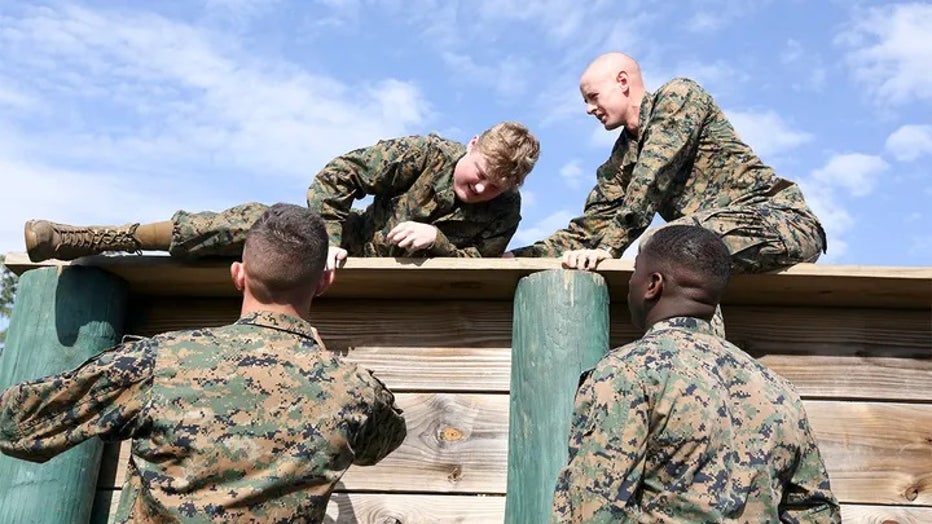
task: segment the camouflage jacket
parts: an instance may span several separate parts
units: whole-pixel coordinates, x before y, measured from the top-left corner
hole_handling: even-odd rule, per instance
[[[569,249],[600,248],[618,256],[647,228],[658,211],[667,222],[702,211],[731,206],[753,206],[766,203],[781,207],[808,211],[799,188],[792,182],[780,178],[741,140],[728,120],[709,94],[693,81],[686,79],[674,79],[643,99],[639,113],[640,131],[635,139],[623,131],[615,143],[609,159],[597,169],[596,185],[587,197],[583,215],[572,220],[568,227],[533,245],[513,250],[516,256],[553,257]]]
[[[332,160],[318,173],[307,194],[308,206],[322,216],[326,223],[331,245],[340,245],[353,256],[421,256],[460,257],[496,257],[501,255],[517,228],[520,218],[520,195],[518,190],[512,190],[484,203],[464,204],[456,199],[453,189],[453,173],[456,162],[467,153],[464,145],[432,135],[406,137],[380,141],[374,146],[358,149]],[[413,252],[395,247],[386,241],[386,236],[396,224],[411,221],[430,224],[439,228],[435,245],[423,252]],[[373,202],[363,211],[351,209],[353,201],[373,194]]]
[[[595,368],[584,374],[578,391],[569,440],[569,462],[559,475],[554,498],[553,522],[670,522],[715,523],[840,522],[839,505],[830,490],[829,479],[800,400],[792,385],[725,340],[714,336],[709,323],[696,318],[678,317],[658,322],[639,340],[610,352]]]
[[[118,346],[92,358],[73,371],[10,387],[0,398],[0,447],[6,454],[40,463],[95,435],[109,442],[132,438],[132,451],[116,521],[120,522],[213,521],[322,522],[332,488],[351,464],[372,465],[399,446],[406,434],[405,423],[391,393],[372,375],[321,350],[311,325],[301,319],[262,311],[246,316],[230,326],[170,333]]]

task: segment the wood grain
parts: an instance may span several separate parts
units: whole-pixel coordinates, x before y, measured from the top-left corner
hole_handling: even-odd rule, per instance
[[[874,357],[803,355],[765,355],[759,360],[774,371],[793,382],[802,397],[809,399],[858,399],[878,401],[899,401],[906,400],[932,402],[932,360]],[[509,391],[511,348],[403,347],[375,347],[363,346],[354,348],[345,354],[347,359],[375,372],[395,392],[462,391],[505,393]]]
[[[757,358],[767,355],[826,355],[932,359],[932,317],[928,311],[837,308],[736,307],[724,308],[726,328],[730,340]],[[358,300],[324,299],[316,302],[311,317],[327,346],[332,350],[345,351],[356,346],[409,347],[510,347],[512,334],[512,303],[503,301],[459,301],[437,302],[406,300]],[[163,331],[221,325],[235,321],[239,314],[239,303],[232,299],[137,298],[131,302],[126,333],[149,336]],[[619,304],[612,304],[610,343],[614,348],[636,339],[639,335],[630,323],[626,309]]]

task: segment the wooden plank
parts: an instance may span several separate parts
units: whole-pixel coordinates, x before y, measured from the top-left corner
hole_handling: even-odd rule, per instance
[[[468,391],[491,393],[508,393],[510,385],[511,349],[506,347],[486,348],[452,347],[377,347],[364,346],[352,348],[346,354],[346,359],[372,371],[395,392]]]
[[[343,352],[354,346],[412,346],[435,347],[441,346],[500,347],[511,346],[512,306],[510,302],[498,301],[454,301],[444,302],[373,300],[361,301],[337,299],[316,300],[312,312],[312,322],[329,349]],[[166,330],[221,325],[235,321],[239,313],[239,306],[236,301],[227,299],[148,299],[134,302],[128,332],[147,336]]]
[[[806,401],[805,406],[827,468],[834,492],[841,502],[932,506],[932,404],[850,403],[827,401]]]
[[[511,299],[518,280],[530,273],[561,267],[559,259],[441,259],[351,258],[340,272],[337,283],[329,292],[330,296],[348,298],[411,298],[436,300],[463,299]],[[932,267],[881,267],[800,264],[784,271],[760,275],[740,275],[733,278],[725,303],[739,304],[917,308],[928,310],[932,305]],[[198,296],[237,296],[230,282],[227,261],[182,262],[165,256],[97,256],[80,259],[72,264],[100,266],[128,281],[134,293],[147,295]],[[598,272],[607,280],[614,300],[623,302],[633,265],[632,259],[603,261]],[[63,264],[54,260],[34,265],[23,253],[9,253],[5,265],[18,274],[35,267]]]
[[[727,338],[757,359],[770,354],[785,355],[824,355],[932,359],[932,318],[929,311],[839,308],[743,307],[734,306],[723,308]],[[626,307],[615,302],[612,306],[611,345],[616,347],[636,339],[639,335],[631,325]]]
[[[826,355],[931,359],[932,355],[932,324],[929,312],[918,310],[899,310],[835,308],[734,307],[724,309],[728,338],[756,357],[772,354],[801,355]],[[345,352],[355,346],[442,347],[507,347],[511,345],[512,325],[512,303],[503,301],[464,301],[432,302],[405,300],[347,300],[330,298],[316,301],[311,318],[330,350]],[[221,325],[235,321],[239,313],[239,302],[232,299],[194,299],[138,297],[130,305],[127,333],[150,336],[163,331]],[[610,343],[615,348],[640,336],[630,324],[626,310],[618,304],[612,304]]]
[[[842,521],[846,524],[927,524],[932,522],[932,508],[926,507],[886,506],[871,506],[863,505],[841,504]]]
[[[341,524],[367,523],[442,524],[467,523],[474,524],[499,524],[504,521],[505,498],[501,496],[406,495],[402,494],[336,492],[332,496],[328,506],[326,523]],[[847,524],[923,524],[932,522],[932,507],[923,507],[841,504],[842,521]],[[104,523],[112,520],[118,507],[120,491],[97,491],[95,501],[95,513],[90,524]]]
[[[760,360],[763,364],[791,381],[796,387],[802,397],[810,399],[831,398],[863,399],[877,401],[902,401],[906,400],[932,402],[932,359],[884,358],[878,357],[801,355],[764,355]]]
[[[451,524],[456,523],[501,524],[504,518],[505,496],[407,495],[350,493],[334,493],[327,509],[327,517],[335,523],[358,523]]]
[[[932,402],[932,360],[875,357],[800,355],[765,355],[759,360],[769,368],[793,382],[802,397],[809,399],[837,399],[842,398],[881,401],[898,401],[907,400]],[[511,348],[468,348],[372,347],[364,346],[351,349],[345,358],[376,373],[395,392],[457,391],[494,392],[505,393],[509,392],[510,362]]]
[[[508,399],[507,395],[425,394],[399,394],[398,401],[405,411],[409,429],[405,443],[381,463],[370,468],[351,467],[338,489],[395,492],[473,493],[501,494],[505,492],[507,443]],[[932,506],[932,404],[858,403],[831,401],[804,401],[828,469],[834,492],[842,503]],[[123,483],[129,446],[124,444],[116,457],[113,446],[106,449],[98,489],[111,489]],[[106,472],[118,468],[115,475]]]

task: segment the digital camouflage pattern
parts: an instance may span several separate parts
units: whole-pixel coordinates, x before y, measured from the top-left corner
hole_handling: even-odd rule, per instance
[[[611,352],[583,377],[577,394],[569,441],[569,462],[559,475],[555,492],[553,522],[594,523],[612,522],[771,523],[840,522],[840,510],[798,394],[789,382],[770,371],[737,347],[713,335],[709,323],[696,318],[678,317],[655,323],[641,339]]]
[[[674,79],[643,99],[639,113],[640,131],[636,140],[623,131],[615,144],[610,157],[597,171],[597,184],[587,198],[583,215],[572,220],[568,227],[533,245],[513,250],[516,256],[554,257],[568,250],[588,248],[604,249],[617,257],[646,230],[657,212],[669,223],[701,226],[718,233],[731,250],[735,270],[739,272],[759,272],[816,260],[825,247],[824,233],[817,219],[808,208],[797,185],[776,175],[739,137],[730,123],[709,94],[692,80]]]
[[[405,423],[391,393],[371,374],[324,351],[311,324],[286,315],[265,312],[249,314],[230,326],[165,334],[110,349],[70,372],[11,387],[0,396],[0,450],[15,457],[41,462],[95,435],[110,442],[132,438],[132,453],[116,521],[121,522],[322,522],[332,488],[351,464],[373,465],[401,444],[406,434]]]
[[[453,172],[457,161],[466,154],[466,146],[430,134],[381,141],[373,146],[355,150],[332,160],[317,175],[307,193],[308,206],[324,219],[331,244],[345,248],[350,256],[465,257],[496,257],[502,254],[520,222],[520,193],[515,189],[486,202],[467,204],[457,201],[453,189]],[[206,256],[237,256],[241,253],[247,230],[266,209],[263,204],[249,203],[218,213],[189,213],[181,210],[173,216],[173,231],[170,254],[182,258],[198,258]],[[438,228],[437,240],[430,248],[420,251],[402,249],[387,243],[386,236],[396,225],[405,221],[430,224]],[[373,202],[363,211],[351,208],[353,201],[373,194]]]

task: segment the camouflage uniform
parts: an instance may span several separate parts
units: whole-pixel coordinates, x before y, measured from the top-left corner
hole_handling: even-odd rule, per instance
[[[319,172],[307,193],[308,206],[325,220],[331,244],[343,247],[352,256],[386,256],[497,257],[503,253],[520,221],[520,193],[515,189],[486,202],[466,204],[457,201],[453,189],[453,171],[458,160],[467,153],[464,145],[432,135],[384,140],[373,146],[352,151],[331,161]],[[265,206],[253,203],[242,205],[220,213],[188,213],[180,210],[172,219],[174,224],[170,254],[191,259],[211,255],[236,256],[241,252],[246,230],[265,211]],[[390,230],[403,220],[435,225],[438,229],[437,240],[429,249],[418,252],[398,248],[385,241]],[[364,211],[351,209],[353,201],[366,195],[375,195],[372,204]]]
[[[592,370],[584,374],[578,391],[569,441],[569,461],[558,477],[554,501],[554,522],[840,522],[840,511],[798,395],[790,383],[767,369],[734,345],[712,335],[709,323],[696,318],[678,317],[655,323],[641,339],[611,352]]]
[[[230,326],[164,334],[107,350],[70,372],[11,387],[0,398],[0,449],[7,454],[39,463],[95,435],[109,441],[132,438],[132,453],[116,521],[120,522],[211,521],[322,522],[332,488],[351,464],[372,465],[396,448],[406,436],[405,424],[391,393],[373,375],[337,358],[322,349],[309,323],[286,315],[262,312],[250,314]]]
[[[636,139],[623,132],[615,143],[610,157],[597,171],[597,185],[588,196],[583,216],[573,219],[568,227],[535,244],[512,251],[517,256],[553,257],[567,250],[590,248],[604,249],[617,257],[646,230],[656,212],[669,223],[698,225],[718,233],[731,250],[735,270],[741,272],[762,272],[798,263],[815,261],[826,246],[824,230],[807,206],[797,185],[776,176],[739,137],[711,96],[692,80],[674,79],[643,99],[639,112],[640,131]]]

